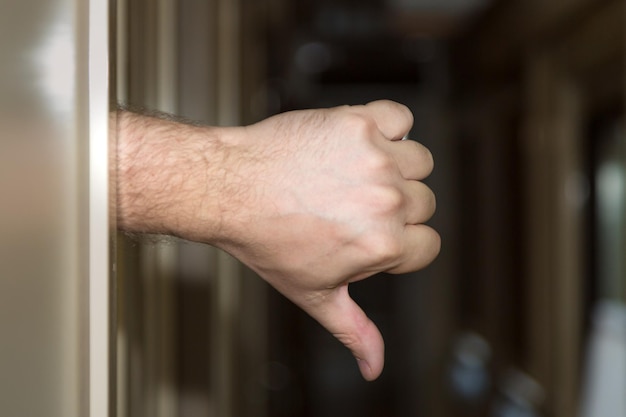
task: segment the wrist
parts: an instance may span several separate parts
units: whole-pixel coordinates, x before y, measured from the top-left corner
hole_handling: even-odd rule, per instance
[[[228,145],[224,142],[228,129],[192,126],[171,121],[124,112],[119,117],[117,187],[118,225],[120,229],[131,232],[168,234],[188,239],[214,243],[222,239],[222,207],[227,194],[223,192]]]

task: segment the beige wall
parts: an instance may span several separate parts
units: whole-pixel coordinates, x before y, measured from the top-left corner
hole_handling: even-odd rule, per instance
[[[108,353],[98,359],[103,361],[104,375],[91,368],[89,361],[97,358],[98,352],[90,350],[90,338],[107,352],[107,342],[109,257],[108,224],[108,98],[106,70],[107,45],[102,43],[108,33],[106,13],[109,6],[107,1],[78,2],[67,0],[7,0],[2,3],[0,49],[3,55],[0,71],[0,196],[0,397],[0,415],[27,416],[75,417],[107,415]],[[101,70],[92,71],[91,80],[99,84],[99,91],[89,91],[89,40],[94,41],[91,59],[106,63]],[[89,288],[97,286],[105,291],[97,294],[100,303],[97,309],[90,298]],[[90,404],[105,403],[97,413],[90,414]],[[89,6],[102,13],[90,22]],[[101,327],[91,327],[90,320],[100,321]],[[100,270],[92,274],[89,270],[92,266]],[[90,126],[100,128],[90,132]]]

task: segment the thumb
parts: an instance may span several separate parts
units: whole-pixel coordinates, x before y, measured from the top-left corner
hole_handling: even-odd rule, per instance
[[[348,290],[348,285],[344,284],[337,288],[320,303],[310,307],[307,312],[330,332],[350,350],[356,359],[363,378],[369,381],[375,380],[382,372],[384,364],[384,341],[377,327],[349,295]]]

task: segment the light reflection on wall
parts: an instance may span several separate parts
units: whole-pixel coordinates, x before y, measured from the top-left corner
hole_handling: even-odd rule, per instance
[[[77,30],[81,23],[76,13],[83,8],[82,2],[67,0],[5,0],[2,4],[2,29],[5,35],[0,40],[3,57],[0,73],[0,212],[0,330],[2,337],[0,344],[0,403],[3,415],[79,416],[80,370],[80,277],[78,233],[79,229],[78,202],[81,197],[79,169],[82,165],[79,159],[81,143],[77,105],[77,45],[82,38]]]
[[[71,20],[67,17],[68,11],[63,10],[58,13],[59,17],[54,19],[47,29],[45,34],[41,38],[41,42],[33,51],[32,58],[37,77],[35,81],[37,88],[42,94],[49,109],[54,112],[66,113],[73,110],[73,103],[75,96],[75,81],[76,77],[74,36],[72,32],[75,28],[70,24]]]
[[[623,151],[625,138],[620,130],[611,132],[611,137],[602,157],[596,176],[598,223],[598,270],[599,296],[607,298],[615,298],[620,295],[625,285],[626,271],[623,253],[626,243],[626,182],[626,159]]]

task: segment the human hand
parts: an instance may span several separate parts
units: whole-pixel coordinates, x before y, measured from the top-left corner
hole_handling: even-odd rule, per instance
[[[435,199],[431,190],[421,182],[433,169],[433,160],[429,151],[417,142],[401,140],[411,128],[414,118],[406,107],[390,101],[377,101],[366,105],[290,112],[278,115],[247,127],[216,128],[190,125],[123,112],[119,116],[117,179],[117,200],[118,226],[125,231],[171,234],[217,246],[227,251],[254,270],[269,283],[318,321],[352,351],[366,380],[376,379],[382,371],[384,360],[384,344],[378,329],[348,294],[348,285],[380,272],[403,273],[423,268],[436,257],[440,248],[440,235],[424,224],[435,211]]]
[[[435,195],[420,181],[430,174],[434,164],[430,152],[414,141],[401,141],[411,128],[414,119],[407,107],[388,101],[379,101],[362,106],[292,112],[278,115],[246,128],[236,143],[239,150],[237,173],[241,201],[228,223],[231,239],[223,248],[249,266],[279,291],[318,321],[352,351],[358,362],[363,377],[368,380],[376,379],[383,370],[384,346],[379,330],[348,294],[348,284],[380,272],[401,273],[417,270],[431,262],[439,252],[440,242],[438,234],[424,223],[435,211]]]

